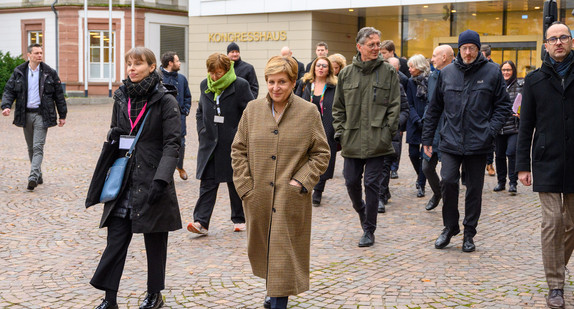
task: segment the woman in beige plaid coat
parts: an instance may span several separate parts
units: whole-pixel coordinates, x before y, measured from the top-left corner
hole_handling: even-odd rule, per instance
[[[266,98],[251,101],[243,113],[232,147],[232,162],[234,181],[237,191],[243,202],[247,227],[247,244],[248,254],[254,275],[267,279],[267,293],[270,298],[271,308],[286,308],[287,296],[299,294],[309,289],[309,273],[311,222],[311,191],[328,166],[330,152],[318,110],[314,105],[292,94],[297,75],[297,64],[293,59],[276,56],[270,59],[265,69],[265,76],[269,92]]]

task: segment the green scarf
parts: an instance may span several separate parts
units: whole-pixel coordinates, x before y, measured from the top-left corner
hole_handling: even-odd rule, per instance
[[[208,72],[207,79],[207,88],[205,91],[206,94],[210,92],[214,92],[214,101],[218,99],[216,98],[232,83],[237,79],[234,68],[234,62],[232,61],[229,71],[223,76],[219,79],[214,82]]]

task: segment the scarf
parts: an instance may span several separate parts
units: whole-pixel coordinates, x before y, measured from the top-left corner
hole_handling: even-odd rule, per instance
[[[566,58],[561,62],[556,61],[551,57],[550,56],[550,60],[556,72],[562,77],[564,77],[568,71],[572,62],[574,57],[574,53],[570,52]]]
[[[420,72],[422,73],[415,77],[412,77],[412,79],[415,83],[417,87],[416,97],[421,99],[425,101],[427,100],[428,80],[428,78],[426,73]]]
[[[130,116],[131,120],[135,122],[140,112],[143,108],[147,101],[149,94],[154,90],[156,85],[160,82],[160,78],[159,74],[154,70],[150,75],[143,79],[139,82],[135,83],[131,81],[129,77],[123,81],[124,85],[126,86],[128,94],[131,99],[131,103]]]
[[[218,96],[232,83],[237,79],[234,68],[234,63],[232,60],[230,70],[224,74],[222,77],[215,81],[212,80],[209,74],[207,76],[207,88],[205,91],[206,94],[210,92],[214,92],[214,101],[216,101]]]

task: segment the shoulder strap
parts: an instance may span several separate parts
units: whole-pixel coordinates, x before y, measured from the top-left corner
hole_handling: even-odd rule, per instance
[[[126,154],[126,157],[130,158],[132,154],[136,144],[140,136],[144,126],[147,118],[150,112],[149,111],[147,112],[135,138],[129,150]]]

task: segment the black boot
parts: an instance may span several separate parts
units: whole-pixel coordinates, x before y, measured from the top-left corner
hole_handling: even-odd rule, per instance
[[[314,190],[312,196],[312,205],[315,207],[321,206],[320,205],[322,197],[322,191]]]
[[[139,308],[142,309],[156,309],[160,308],[164,305],[163,298],[160,292],[156,293],[148,293]]]
[[[493,190],[493,191],[497,192],[505,190],[505,183],[498,183]]]

